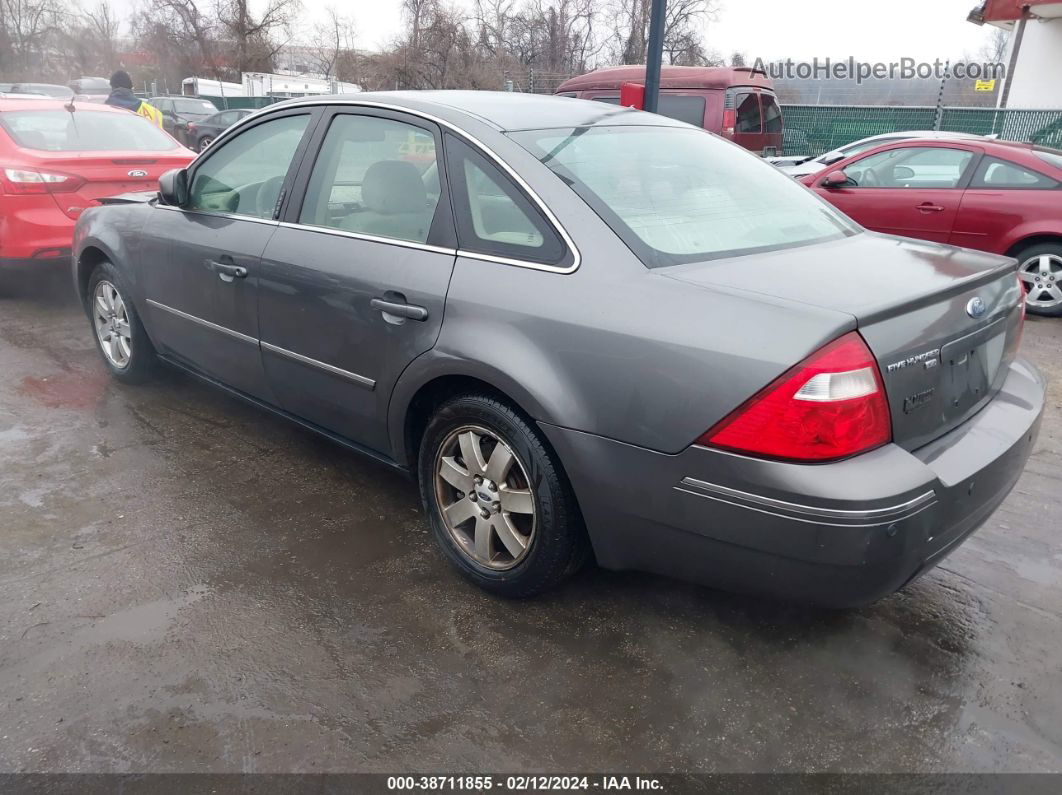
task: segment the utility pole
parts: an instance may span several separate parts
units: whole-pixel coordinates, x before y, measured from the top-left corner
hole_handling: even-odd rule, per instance
[[[666,7],[667,0],[652,0],[645,81],[644,111],[657,112],[661,68]]]

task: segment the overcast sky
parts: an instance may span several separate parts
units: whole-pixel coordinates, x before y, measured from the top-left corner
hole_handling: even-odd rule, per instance
[[[740,0],[716,0],[719,10],[715,20],[705,23],[708,46],[726,56],[736,50],[767,60],[784,57],[808,60],[815,56],[855,57],[861,60],[890,62],[907,56],[921,61],[976,55],[988,32],[965,20],[976,0]],[[302,0],[306,10],[296,34],[308,30],[330,4],[352,16],[358,29],[358,47],[378,50],[401,31],[400,0]],[[112,0],[126,14],[137,0]],[[473,0],[452,0],[470,6]]]
[[[806,60],[818,55],[852,55],[866,61],[893,61],[905,56],[925,60],[975,54],[988,33],[965,20],[976,0],[799,0],[720,0],[716,21],[707,23],[706,37],[710,47],[724,54],[737,50],[770,59],[789,56]],[[359,26],[361,45],[376,49],[400,31],[399,0],[356,0],[345,4]],[[327,7],[330,0],[303,0],[308,10]]]

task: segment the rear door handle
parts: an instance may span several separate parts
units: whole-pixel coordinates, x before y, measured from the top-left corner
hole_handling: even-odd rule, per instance
[[[248,274],[247,268],[233,264],[213,260],[208,263],[221,280],[227,283],[231,283],[236,279],[244,279]]]
[[[918,206],[918,210],[922,212],[941,212],[945,210],[945,207],[927,202]]]
[[[401,302],[392,301],[380,298],[373,298],[369,304],[372,308],[390,316],[410,319],[418,321],[423,321],[427,319],[429,313],[425,307]]]

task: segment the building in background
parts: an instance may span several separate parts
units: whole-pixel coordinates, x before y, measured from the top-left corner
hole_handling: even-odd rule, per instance
[[[1062,109],[1062,9],[1062,3],[1057,0],[985,0],[968,15],[969,21],[979,24],[990,24],[1009,31],[1010,35],[1005,58],[1008,67],[1006,81],[999,95],[999,106],[1014,109]]]

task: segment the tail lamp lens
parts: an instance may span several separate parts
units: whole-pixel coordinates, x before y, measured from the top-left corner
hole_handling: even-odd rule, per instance
[[[891,418],[883,384],[876,361],[858,332],[850,332],[829,344],[777,379],[699,438],[696,443],[753,455],[787,460],[820,462],[848,457],[881,446],[891,440]]]
[[[43,194],[47,193],[68,192],[76,190],[83,184],[83,180],[72,175],[44,172],[31,169],[13,168],[3,168],[0,172],[0,185],[6,193],[13,195]]]

